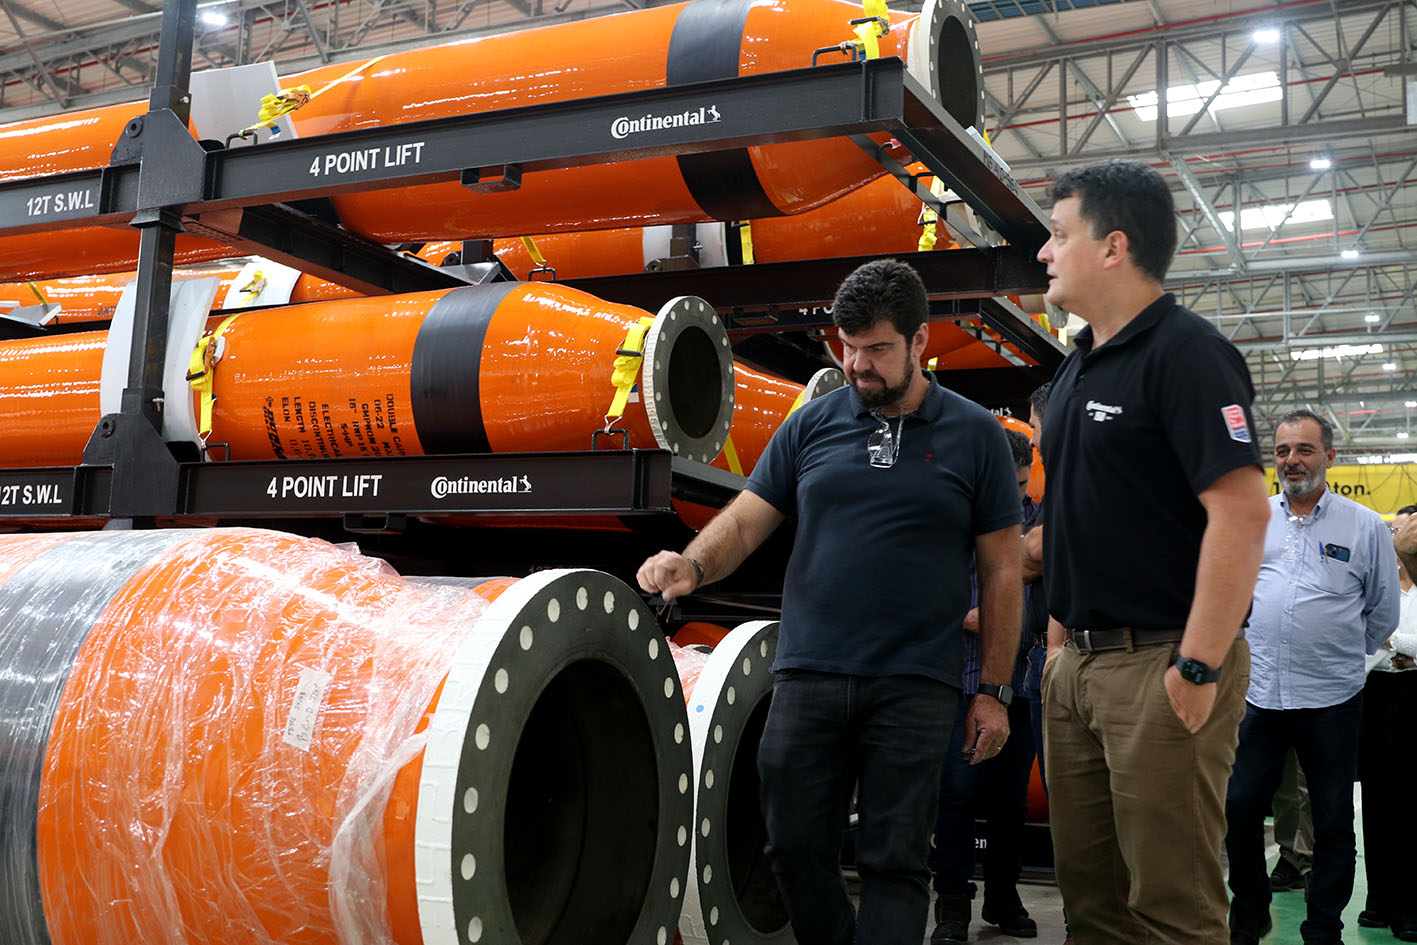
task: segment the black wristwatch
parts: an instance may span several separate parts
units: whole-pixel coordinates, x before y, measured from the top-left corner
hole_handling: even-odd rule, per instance
[[[1005,706],[1010,706],[1013,698],[1013,691],[1009,685],[998,685],[980,684],[978,687],[978,693],[992,697]]]
[[[1188,682],[1196,685],[1200,685],[1218,682],[1221,676],[1221,668],[1213,668],[1202,661],[1182,656],[1177,659],[1175,664],[1182,678]]]

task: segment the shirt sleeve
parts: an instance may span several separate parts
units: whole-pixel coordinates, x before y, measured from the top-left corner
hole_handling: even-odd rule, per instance
[[[1022,510],[1011,452],[1003,427],[990,416],[981,422],[980,458],[975,486],[973,511],[976,535],[986,534],[1022,522]]]
[[[1363,613],[1366,622],[1365,633],[1369,653],[1375,652],[1379,646],[1393,634],[1398,625],[1400,608],[1400,588],[1396,557],[1388,530],[1382,520],[1373,515],[1368,519],[1367,552],[1371,565],[1365,580],[1365,593]]]
[[[757,495],[786,517],[796,513],[797,456],[802,424],[802,411],[797,411],[776,430],[744,487]]]
[[[1248,465],[1263,466],[1251,409],[1254,393],[1248,369],[1240,352],[1224,338],[1213,334],[1199,334],[1166,351],[1154,364],[1158,373],[1159,395],[1157,405],[1169,442],[1180,461],[1193,491],[1198,495],[1226,473]]]

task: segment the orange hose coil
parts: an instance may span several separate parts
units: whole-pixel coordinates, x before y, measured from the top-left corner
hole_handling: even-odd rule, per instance
[[[469,588],[406,583],[382,563],[311,539],[245,529],[0,537],[0,603],[13,617],[0,632],[0,713],[22,712],[0,730],[0,779],[12,817],[28,817],[36,844],[6,843],[0,873],[0,937],[10,945],[177,945],[386,943],[448,945],[456,941],[513,942],[547,910],[565,909],[563,935],[589,930],[600,941],[638,945],[672,924],[681,907],[668,879],[683,875],[687,854],[673,838],[687,824],[691,808],[672,783],[690,764],[680,691],[668,658],[648,655],[643,635],[656,633],[652,615],[627,586],[594,571],[551,572]],[[539,851],[585,864],[563,889],[547,887],[525,873],[545,819],[587,801],[595,808],[624,807],[658,826],[609,839],[593,813],[566,847]],[[584,711],[589,724],[615,727],[607,750],[624,756],[541,765],[582,738],[567,711]],[[59,655],[24,650],[24,636],[48,632]],[[14,613],[18,596],[53,593],[59,602]],[[628,882],[605,884],[628,852]]]

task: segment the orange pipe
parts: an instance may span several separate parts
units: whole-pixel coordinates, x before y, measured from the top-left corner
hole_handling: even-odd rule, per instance
[[[720,468],[747,475],[751,474],[772,436],[791,412],[807,401],[844,385],[840,371],[823,368],[808,385],[801,385],[734,363],[734,409],[730,435],[737,463],[730,461],[727,449],[711,463]]]
[[[790,216],[756,218],[749,225],[753,262],[767,263],[879,253],[917,252],[922,231],[919,216],[922,205],[917,197],[892,177],[881,177],[817,209]],[[535,245],[558,280],[640,272],[668,254],[669,227],[611,229],[585,233],[549,233],[532,237]],[[698,226],[699,266],[725,265],[728,257],[725,245],[731,238],[724,223]],[[535,264],[521,238],[495,240],[495,253],[518,278],[529,279]],[[934,248],[952,249],[956,244],[943,232]],[[907,168],[917,174],[925,169],[917,163]]]
[[[220,336],[224,352],[215,367],[211,443],[225,443],[233,460],[586,449],[615,395],[611,370],[630,327],[649,314],[632,307],[607,303],[568,287],[523,283],[506,283],[400,296],[349,299],[237,314]],[[731,360],[722,323],[702,301],[685,297],[665,305],[648,330],[637,392],[616,426],[628,432],[626,447],[669,449],[706,462],[720,451],[732,407]],[[0,459],[6,465],[75,465],[99,418],[100,370],[105,333],[80,334],[0,343]]]
[[[307,84],[317,95],[290,117],[301,137],[707,80],[807,67],[814,50],[853,38],[849,20],[861,16],[861,7],[838,0],[701,0],[386,55],[353,68],[346,62],[285,78],[285,85]],[[851,141],[837,138],[801,141],[680,158],[671,157],[531,173],[514,192],[476,194],[454,182],[338,196],[333,200],[343,226],[384,243],[730,219],[798,213],[823,205],[883,175],[880,165]],[[906,58],[917,78],[963,125],[978,124],[982,113],[982,80],[970,16],[959,0],[929,0],[921,16],[892,14],[893,29],[880,40],[880,55]],[[0,178],[91,168],[105,164],[124,123],[142,108],[128,105],[35,120],[0,133]],[[67,272],[97,272],[99,265],[68,268],[73,248],[53,233],[0,240],[24,240],[24,248],[0,246],[0,279],[57,265]],[[26,260],[16,271],[3,264],[6,259]],[[742,179],[743,185],[726,190],[725,179]],[[48,156],[37,166],[30,157],[37,152]]]
[[[136,272],[123,272],[0,285],[0,311],[39,304],[40,300],[61,307],[51,323],[58,325],[111,319],[126,286],[136,279]],[[295,282],[288,301],[293,304],[356,297],[361,293],[302,273]],[[228,294],[244,287],[235,285],[243,271],[242,267],[227,266],[218,268],[174,272],[174,280],[215,277],[221,280],[212,308],[219,311],[226,308]]]
[[[358,941],[419,945],[452,940],[449,925],[536,923],[548,908],[562,936],[594,928],[599,942],[639,944],[676,920],[682,906],[669,878],[683,875],[689,853],[673,837],[692,812],[672,783],[692,762],[669,658],[646,655],[644,633],[656,633],[652,615],[627,586],[594,571],[552,572],[468,588],[407,583],[381,563],[315,540],[247,529],[0,537],[0,594],[12,609],[36,596],[69,602],[62,611],[31,607],[1,630],[0,713],[21,713],[0,731],[0,780],[20,829],[31,815],[36,843],[2,851],[0,939],[71,945],[274,945],[327,945]],[[631,838],[588,823],[569,843],[540,825],[560,809],[613,803],[637,811],[658,828]],[[588,712],[586,723],[631,731],[611,738],[623,758],[527,761],[518,745],[559,754],[579,736],[560,717]],[[523,872],[528,858],[503,845],[503,831],[589,866],[557,888]],[[624,856],[627,841],[637,862],[624,882],[588,875]],[[40,655],[15,644],[25,634],[44,636],[54,650]],[[574,615],[576,634],[558,623],[562,604]],[[608,694],[620,708],[599,709]]]

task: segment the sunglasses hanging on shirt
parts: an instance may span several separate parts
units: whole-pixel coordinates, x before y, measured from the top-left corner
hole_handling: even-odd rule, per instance
[[[867,449],[870,465],[877,468],[891,468],[898,459],[903,431],[904,412],[898,415],[893,430],[890,418],[873,410],[871,414],[881,425],[868,436]]]

